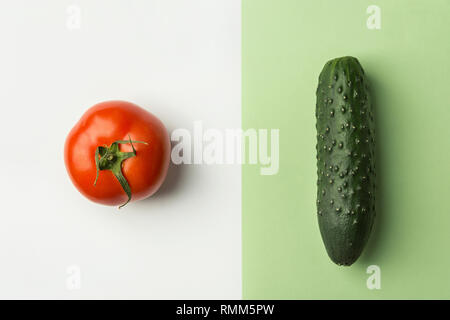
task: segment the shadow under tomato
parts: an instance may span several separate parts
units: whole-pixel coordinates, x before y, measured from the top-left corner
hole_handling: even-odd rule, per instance
[[[163,183],[157,192],[151,196],[142,201],[147,201],[152,200],[155,198],[160,198],[168,196],[174,193],[181,183],[184,168],[184,164],[176,165],[170,159],[167,175]],[[171,151],[173,148],[175,143],[171,141]]]

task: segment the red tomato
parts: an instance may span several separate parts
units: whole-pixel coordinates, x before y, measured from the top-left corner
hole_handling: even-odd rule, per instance
[[[168,133],[161,121],[152,114],[136,105],[125,101],[107,101],[95,105],[86,112],[72,129],[66,139],[64,153],[66,169],[75,187],[86,197],[95,202],[106,205],[125,205],[129,200],[134,201],[146,198],[155,193],[164,181],[168,169],[170,157],[170,141]],[[96,181],[97,171],[99,176]]]

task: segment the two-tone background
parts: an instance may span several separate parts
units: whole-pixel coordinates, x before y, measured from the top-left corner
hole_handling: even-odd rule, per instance
[[[0,298],[152,298],[317,299],[450,298],[450,197],[450,98],[449,91],[450,59],[450,2],[445,0],[342,0],[203,0],[29,1],[2,1],[0,7],[0,75],[2,168],[0,230]],[[62,153],[65,136],[84,111],[96,102],[112,99],[130,100],[158,116],[171,132],[179,127],[191,130],[195,121],[201,121],[205,129],[279,129],[280,167],[276,175],[261,175],[259,165],[172,165],[166,183],[154,197],[119,210],[90,203],[75,190],[65,172]],[[327,59],[345,55],[357,56],[369,77],[376,100],[378,190],[378,217],[370,242],[358,262],[349,268],[337,267],[328,259],[319,234],[315,212],[315,92],[318,75]]]

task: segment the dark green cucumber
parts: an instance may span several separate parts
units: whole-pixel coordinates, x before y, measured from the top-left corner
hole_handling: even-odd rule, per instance
[[[364,71],[358,60],[353,57],[342,57],[327,61],[319,77],[319,83],[316,94],[317,98],[316,111],[318,184],[317,197],[317,212],[320,231],[328,254],[332,261],[339,265],[349,266],[357,260],[368,240],[372,228],[375,215],[375,203],[374,122],[372,106],[368,85]]]

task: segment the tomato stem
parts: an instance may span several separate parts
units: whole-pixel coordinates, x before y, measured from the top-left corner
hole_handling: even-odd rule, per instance
[[[134,147],[133,143],[142,143],[148,145],[148,142],[138,141],[132,141],[129,135],[129,140],[118,140],[114,142],[109,146],[97,146],[95,153],[96,175],[94,183],[94,187],[96,184],[99,176],[99,172],[103,170],[110,170],[118,180],[128,197],[127,201],[119,207],[119,209],[126,205],[130,201],[132,196],[130,187],[127,180],[123,175],[122,170],[122,165],[123,161],[129,158],[136,156],[136,151]],[[121,152],[119,149],[119,144],[127,144],[127,143],[131,144],[133,152]]]

